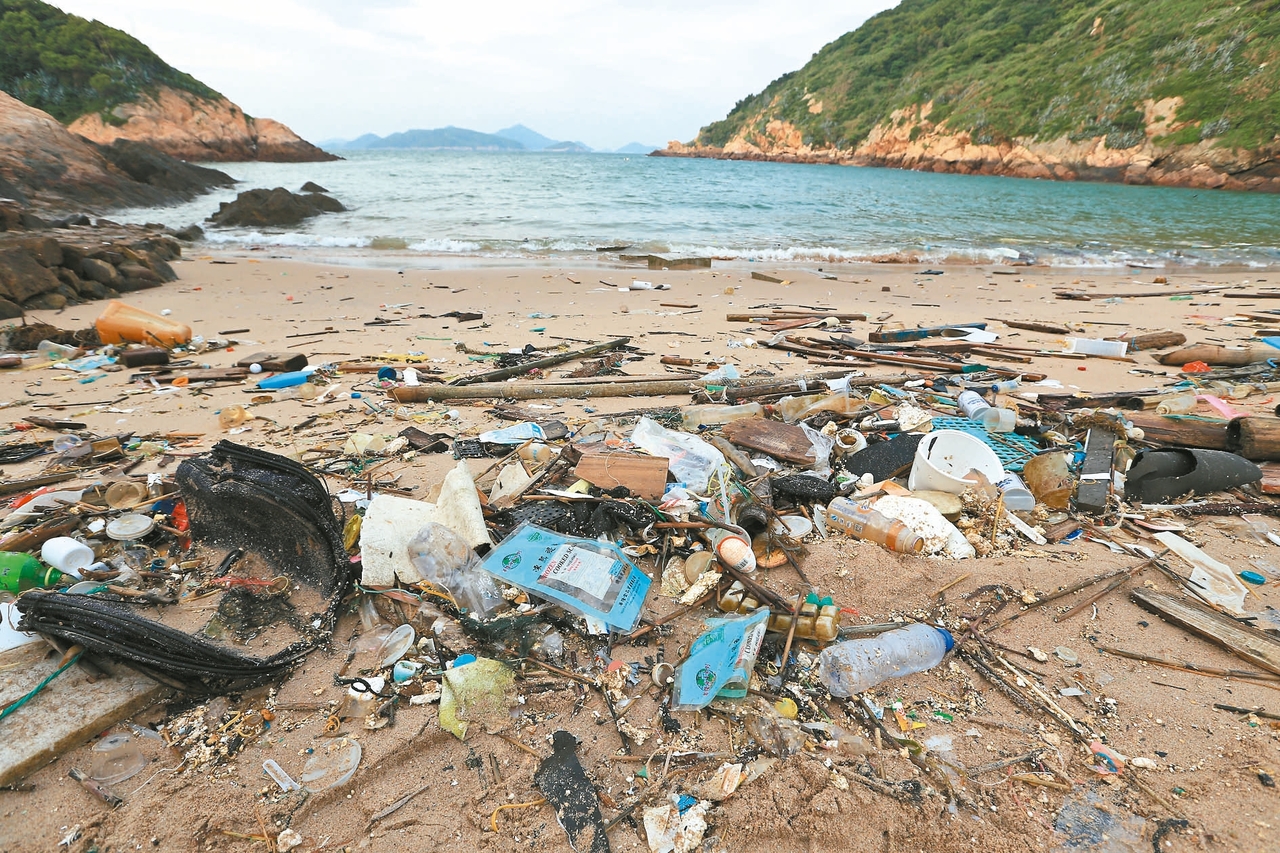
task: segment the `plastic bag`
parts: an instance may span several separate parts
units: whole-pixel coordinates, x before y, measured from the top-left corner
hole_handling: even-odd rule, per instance
[[[706,619],[708,630],[695,640],[685,661],[677,667],[671,708],[684,710],[704,708],[715,698],[741,698],[746,696],[750,676],[765,633],[770,610],[762,608],[756,612],[742,616]]]
[[[631,443],[655,456],[667,458],[669,462],[669,469],[678,480],[695,492],[705,492],[712,476],[722,467],[727,469],[728,465],[722,453],[710,444],[698,437],[665,428],[648,417],[641,417],[631,436]]]
[[[481,570],[481,560],[461,535],[444,525],[434,522],[427,522],[407,546],[409,560],[424,579],[447,590],[453,597],[458,606],[469,611],[477,618],[487,618],[505,603],[490,575]]]
[[[613,544],[566,536],[525,522],[487,554],[481,568],[502,581],[521,588],[533,595],[556,602],[591,619],[596,619],[615,629],[625,632],[631,631],[636,626],[651,580]]]

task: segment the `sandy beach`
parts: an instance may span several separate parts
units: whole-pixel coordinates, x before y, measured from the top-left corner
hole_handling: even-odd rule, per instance
[[[983,322],[1005,345],[1061,351],[1064,336],[1012,329],[1003,320],[1070,324],[1081,338],[1108,338],[1164,330],[1183,332],[1191,343],[1239,344],[1252,340],[1258,324],[1225,321],[1234,314],[1270,310],[1275,300],[1173,293],[1225,284],[1243,293],[1280,292],[1275,271],[1235,268],[1107,270],[949,266],[836,264],[826,268],[740,263],[686,271],[651,270],[626,264],[484,266],[438,269],[351,266],[196,249],[174,265],[180,281],[127,295],[127,303],[189,323],[197,336],[231,345],[191,355],[193,366],[228,367],[252,352],[303,353],[311,364],[416,364],[426,378],[449,379],[492,366],[477,354],[632,339],[621,372],[634,376],[694,377],[710,362],[733,363],[745,377],[801,378],[836,369],[760,344],[772,335],[725,316],[784,308],[866,314],[842,327],[860,341],[875,329]],[[1077,597],[1029,614],[993,636],[1016,665],[1066,693],[1055,697],[1069,713],[1106,732],[1111,749],[1152,762],[1121,780],[1091,770],[1088,751],[957,662],[887,684],[875,693],[881,705],[897,700],[925,726],[906,735],[921,740],[945,735],[949,760],[970,770],[1037,749],[1055,770],[1044,784],[1018,782],[1019,767],[995,768],[961,781],[968,806],[950,814],[943,799],[918,795],[921,773],[900,750],[873,751],[865,778],[862,756],[813,749],[779,762],[709,812],[707,836],[728,850],[1046,850],[1063,842],[1053,828],[1065,800],[1089,791],[1112,812],[1124,849],[1251,851],[1280,845],[1274,776],[1280,769],[1277,722],[1216,710],[1214,704],[1275,709],[1277,684],[1156,667],[1094,650],[1104,645],[1220,669],[1242,669],[1242,661],[1138,608],[1126,595],[1130,587],[1175,591],[1167,577],[1149,570],[1073,618],[1054,621]],[[494,810],[540,799],[532,777],[558,728],[571,730],[608,821],[646,793],[696,790],[722,762],[670,760],[672,750],[729,755],[741,730],[723,716],[678,712],[679,731],[663,730],[657,688],[630,687],[637,700],[625,716],[648,737],[625,751],[599,692],[543,671],[520,682],[521,703],[506,728],[458,740],[439,726],[435,705],[401,705],[393,726],[368,731],[357,716],[342,724],[363,746],[363,759],[350,785],[311,796],[281,793],[261,771],[264,758],[296,773],[344,691],[332,681],[362,632],[353,610],[342,615],[330,648],[314,653],[281,687],[222,699],[226,710],[274,708],[274,724],[228,762],[180,771],[181,755],[158,740],[142,739],[149,768],[119,787],[126,803],[113,811],[66,776],[69,768],[88,764],[89,744],[70,751],[23,781],[33,789],[0,792],[0,850],[77,850],[262,850],[251,836],[292,827],[304,839],[298,850],[570,849],[550,806]],[[71,372],[34,366],[0,373],[0,394],[10,426],[31,415],[82,422],[86,433],[167,440],[168,452],[148,458],[128,474],[165,473],[224,438],[319,464],[336,458],[351,433],[396,434],[409,425],[463,439],[499,425],[492,400],[397,404],[370,373],[338,369],[323,403],[272,399],[249,382],[177,391],[130,380],[126,369],[83,383]],[[993,585],[1040,595],[1136,561],[1082,539],[964,561],[905,557],[839,535],[810,541],[802,569],[853,625],[933,616],[957,623],[993,602]],[[1046,383],[1023,382],[1020,393],[1093,393],[1161,387],[1177,380],[1177,370],[1140,351],[1130,361],[1049,357],[987,364],[1046,376]],[[592,424],[625,439],[638,412],[690,405],[690,396],[561,399],[553,393],[519,404],[577,430]],[[1195,542],[1234,569],[1276,558],[1232,517],[1188,519]],[[376,469],[379,486],[424,499],[458,461],[446,452],[394,457]],[[701,618],[683,618],[670,636],[614,646],[617,661],[676,660],[701,629]],[[98,302],[28,315],[64,329],[89,327],[105,306]],[[800,692],[792,699],[836,725],[858,730],[858,723],[838,704]],[[607,836],[614,851],[649,850],[635,824],[623,819]],[[802,589],[799,578],[785,566],[761,572],[761,581],[789,596]],[[152,726],[194,706],[178,699],[142,711],[133,722]],[[659,592],[653,555],[639,563],[656,580],[646,612],[657,618],[678,608]],[[1157,297],[1070,301],[1054,298],[1055,289],[1101,294],[1146,292]],[[1275,579],[1250,590],[1250,611],[1280,605]],[[238,404],[253,417],[234,434],[220,428],[218,412]],[[1232,403],[1247,412],[1271,414],[1275,395],[1263,392]],[[40,460],[3,466],[4,482],[38,475],[45,466]],[[331,492],[366,487],[363,473],[326,477]],[[848,368],[885,377],[915,370],[860,362]],[[585,668],[594,651],[571,635],[565,642]],[[8,439],[48,441],[57,433],[37,428]],[[692,359],[693,369],[661,364],[664,355]],[[581,366],[576,362],[545,371],[547,381]],[[1050,651],[1046,663],[1025,655],[1029,645]],[[631,289],[633,279],[671,287],[661,290]],[[372,665],[367,651],[358,653],[352,671]],[[113,468],[90,476],[109,479],[125,475]],[[471,459],[473,474],[495,460]],[[797,331],[820,338],[838,330]]]

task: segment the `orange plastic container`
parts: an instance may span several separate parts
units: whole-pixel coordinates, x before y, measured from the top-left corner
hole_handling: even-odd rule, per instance
[[[168,348],[189,343],[193,333],[189,326],[170,319],[123,303],[113,299],[95,323],[103,344],[139,343],[162,346]]]

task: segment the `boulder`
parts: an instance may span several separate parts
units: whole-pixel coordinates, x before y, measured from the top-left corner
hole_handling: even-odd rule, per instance
[[[32,297],[55,290],[59,284],[57,277],[37,260],[29,251],[21,247],[0,248],[0,296],[19,303],[24,303]]]
[[[64,261],[62,249],[59,243],[51,237],[45,236],[38,236],[18,240],[13,244],[26,250],[42,265],[49,268],[61,266]]]
[[[58,279],[62,284],[71,287],[79,293],[84,283],[83,280],[71,270],[64,267],[58,267],[54,271]]]
[[[87,254],[84,248],[73,244],[63,243],[61,247],[63,259],[62,266],[75,271],[80,269],[81,263]]]
[[[174,232],[174,237],[185,242],[194,242],[203,238],[204,234],[204,230],[198,225],[193,224],[184,228]]]
[[[296,225],[308,218],[327,212],[339,212],[347,210],[340,202],[326,195],[315,193],[295,194],[282,187],[271,189],[255,189],[240,193],[235,201],[222,203],[218,212],[211,217],[211,221],[222,226],[275,227]]]
[[[22,224],[22,216],[23,208],[22,204],[11,198],[0,198],[0,231],[14,231],[25,230]]]
[[[115,287],[119,285],[121,278],[119,273],[115,267],[106,261],[94,258],[84,258],[80,265],[80,275],[84,278],[111,287]]]
[[[139,263],[126,263],[117,268],[118,273],[126,279],[137,279],[158,284],[163,282],[162,277],[149,268]]]
[[[25,310],[59,310],[66,307],[68,301],[66,297],[61,294],[54,292],[48,292],[33,297],[23,302],[23,306]]]
[[[8,299],[0,298],[0,319],[16,319],[24,316],[24,312],[21,306]]]
[[[300,192],[309,193],[328,193],[329,191],[325,188],[312,181],[308,181],[300,187]]]
[[[114,249],[100,249],[92,251],[88,255],[89,258],[105,261],[113,266],[118,266],[126,261],[126,259],[123,253]]]

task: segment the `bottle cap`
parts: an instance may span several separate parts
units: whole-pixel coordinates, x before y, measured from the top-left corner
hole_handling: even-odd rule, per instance
[[[944,629],[935,627],[935,630],[941,634],[944,640],[945,648],[945,652],[948,653],[952,651],[955,645],[955,641],[950,632]]]

